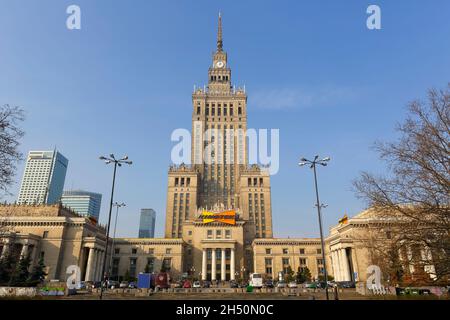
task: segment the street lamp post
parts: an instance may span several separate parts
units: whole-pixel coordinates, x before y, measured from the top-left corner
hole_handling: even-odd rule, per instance
[[[192,278],[192,281],[194,281],[195,275],[195,268],[193,265],[190,269],[190,273]]]
[[[241,268],[242,278],[245,283],[246,280],[246,269],[243,265]]]
[[[126,206],[126,204],[122,202],[123,203],[120,203],[116,202],[112,205],[116,207],[116,212],[114,229],[112,243],[111,250],[111,254],[109,266],[109,274],[112,274],[112,265],[114,250],[116,234],[116,230],[118,217],[119,209],[121,207]]]
[[[322,224],[321,211],[322,205],[320,204],[319,197],[317,181],[316,165],[318,164],[326,167],[328,161],[330,161],[329,157],[324,158],[319,160],[319,156],[317,154],[313,161],[303,158],[300,161],[299,166],[310,165],[310,168],[312,168],[314,173],[314,178],[316,197],[316,205],[318,213],[319,227],[320,231],[321,243],[321,247],[323,263],[324,271],[325,285],[326,295],[326,299],[329,300],[328,287],[328,276],[326,267],[325,248],[323,235]]]
[[[132,165],[132,161],[128,160],[128,155],[121,159],[116,159],[113,153],[109,155],[109,157],[100,156],[99,159],[105,161],[106,165],[107,164],[113,163],[114,165],[112,185],[110,203],[108,220],[106,238],[105,253],[103,261],[102,270],[103,283],[101,284],[100,295],[101,300],[103,295],[104,284],[107,285],[106,281],[107,277],[105,271],[108,251],[109,237],[110,226],[111,220],[111,216],[113,204],[113,200],[116,174],[117,166],[121,167],[123,163],[124,164]]]

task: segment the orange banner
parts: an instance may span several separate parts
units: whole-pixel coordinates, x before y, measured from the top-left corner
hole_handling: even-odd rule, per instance
[[[225,211],[220,213],[216,213],[205,211],[204,210],[202,216],[203,222],[203,223],[220,222],[227,224],[234,225],[235,225],[236,221],[236,214],[234,210],[229,210],[231,211]]]

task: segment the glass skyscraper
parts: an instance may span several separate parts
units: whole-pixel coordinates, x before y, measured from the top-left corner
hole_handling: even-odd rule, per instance
[[[68,164],[68,160],[62,154],[55,150],[53,151],[30,151],[28,155],[21,186],[18,199],[18,204],[53,204],[59,202],[62,195],[64,186],[66,173]]]
[[[152,209],[141,209],[140,221],[139,232],[139,238],[154,238],[155,228],[156,212]]]
[[[102,195],[98,193],[90,192],[82,190],[75,190],[71,191],[64,191],[64,192],[61,198],[61,202],[64,206],[68,207],[77,213],[86,216],[95,218],[98,222],[100,212]]]

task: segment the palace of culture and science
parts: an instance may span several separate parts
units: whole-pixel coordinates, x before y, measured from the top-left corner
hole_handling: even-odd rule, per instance
[[[181,238],[188,244],[183,263],[198,270],[202,270],[203,278],[210,277],[215,280],[215,264],[219,264],[221,268],[220,272],[222,280],[234,278],[236,264],[249,270],[253,269],[252,243],[255,238],[272,238],[272,224],[270,186],[270,175],[256,165],[248,166],[248,158],[245,131],[247,127],[247,96],[245,90],[233,87],[231,69],[228,64],[227,53],[223,50],[222,27],[221,17],[219,16],[217,47],[212,57],[212,63],[208,71],[208,85],[202,89],[195,90],[192,96],[192,165],[173,167],[169,170],[165,238]],[[202,214],[208,210],[216,214],[227,211],[232,223],[217,221],[205,223]]]

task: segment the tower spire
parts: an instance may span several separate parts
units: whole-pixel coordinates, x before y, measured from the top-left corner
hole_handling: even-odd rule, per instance
[[[218,23],[218,27],[217,44],[217,51],[220,52],[221,52],[223,47],[222,30],[222,21],[221,12],[219,11]]]

